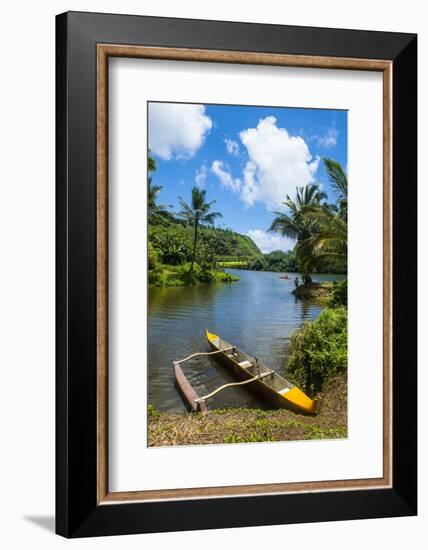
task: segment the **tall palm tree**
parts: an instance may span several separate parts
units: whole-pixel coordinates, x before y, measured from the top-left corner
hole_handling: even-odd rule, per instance
[[[305,239],[298,243],[296,252],[307,262],[312,258],[335,257],[346,262],[347,254],[347,238],[348,230],[347,221],[348,199],[348,182],[346,174],[340,164],[334,160],[325,158],[323,161],[328,176],[335,195],[336,204],[310,205],[303,208],[303,216],[308,222],[314,224],[315,231]]]
[[[193,270],[196,253],[198,234],[198,228],[200,224],[208,224],[213,225],[216,218],[222,217],[222,214],[218,212],[210,212],[211,206],[217,201],[205,202],[206,190],[194,186],[191,191],[191,203],[189,204],[183,199],[179,197],[180,204],[182,209],[178,214],[180,217],[188,221],[189,225],[193,225],[194,229],[194,238],[190,271],[192,272]]]
[[[166,209],[166,205],[158,204],[157,202],[157,198],[163,187],[159,185],[154,185],[152,181],[152,177],[151,173],[157,170],[157,165],[156,159],[152,157],[149,149],[148,156],[148,163],[147,167],[148,173],[148,214],[149,220],[153,221],[169,214]]]
[[[290,238],[296,239],[297,243],[301,243],[307,239],[312,235],[314,228],[314,221],[304,215],[305,212],[308,207],[318,208],[328,196],[321,190],[317,184],[308,184],[308,185],[296,188],[296,197],[293,201],[288,194],[286,200],[283,204],[289,209],[289,215],[282,212],[273,212],[276,216],[272,222],[269,231],[273,231]],[[310,274],[312,266],[310,261],[301,262],[304,281],[311,282]]]

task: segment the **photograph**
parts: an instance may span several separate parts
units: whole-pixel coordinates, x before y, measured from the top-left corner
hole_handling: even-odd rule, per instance
[[[192,445],[256,443],[348,438],[347,326],[348,250],[348,110],[336,109],[147,101],[147,319],[148,447]]]

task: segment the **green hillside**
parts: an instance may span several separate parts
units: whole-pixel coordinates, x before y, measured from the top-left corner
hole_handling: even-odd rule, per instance
[[[262,253],[255,244],[248,236],[237,233],[228,229],[224,229],[208,226],[200,226],[197,255],[196,260],[200,262],[207,261],[223,262],[248,261],[262,257]],[[194,232],[193,227],[174,220],[165,220],[161,223],[149,224],[149,241],[158,254],[159,259],[162,263],[172,265],[179,265],[191,260]]]

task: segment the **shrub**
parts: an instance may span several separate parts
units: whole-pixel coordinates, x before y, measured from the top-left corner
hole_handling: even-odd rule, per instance
[[[148,270],[152,270],[156,268],[158,263],[158,253],[150,241],[148,244]]]
[[[308,394],[313,395],[321,391],[324,382],[330,377],[347,369],[347,310],[344,306],[332,309],[325,309],[316,320],[307,322],[299,329],[293,332],[290,343],[288,365],[288,369],[297,384],[305,390]]]
[[[224,282],[231,283],[229,282],[239,281],[239,277],[235,275],[221,271],[216,272],[216,280],[220,282]]]
[[[348,292],[347,278],[341,281],[337,281],[333,282],[333,287],[331,292],[331,296],[329,302],[330,307],[334,307],[347,306],[347,296]]]

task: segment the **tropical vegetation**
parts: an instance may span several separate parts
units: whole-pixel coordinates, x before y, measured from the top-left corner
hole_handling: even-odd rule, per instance
[[[347,190],[348,186],[347,177],[341,165],[334,160],[325,158],[323,162],[335,196],[335,203],[329,203],[325,192],[321,191],[318,183],[296,188],[296,196],[293,200],[288,194],[284,205],[288,212],[276,212],[269,230],[296,240],[296,245],[294,249],[297,267],[302,274],[305,285],[311,282],[311,274],[327,262],[333,261],[346,268],[347,260]]]
[[[263,256],[253,241],[247,236],[239,234],[228,229],[206,226],[200,226],[198,232],[198,242],[195,259],[198,264],[206,260],[215,262],[218,267],[244,267],[250,261]],[[164,263],[176,265],[191,261],[193,249],[194,229],[180,220],[179,222],[166,222],[154,224],[149,224],[149,241],[157,251],[160,260]]]
[[[320,392],[325,381],[335,375],[346,372],[347,368],[347,310],[344,306],[336,308],[327,308],[313,321],[304,323],[303,327],[293,332],[290,343],[287,369],[297,384],[307,393],[312,396]]]
[[[296,188],[295,199],[288,195],[284,202],[285,212],[276,211],[269,230],[295,240],[296,244],[293,250],[286,252],[278,250],[263,255],[255,243],[248,236],[214,226],[215,221],[223,216],[213,209],[216,200],[207,201],[206,190],[195,187],[191,190],[190,200],[179,197],[180,211],[174,214],[165,205],[157,203],[162,186],[153,184],[153,175],[157,168],[156,160],[148,153],[148,204],[149,226],[149,269],[153,269],[155,255],[157,269],[151,275],[152,284],[178,284],[178,278],[166,274],[159,276],[160,265],[182,266],[183,272],[187,270],[193,275],[185,278],[190,283],[195,280],[205,281],[216,280],[215,273],[231,267],[254,270],[281,272],[301,272],[304,285],[312,282],[312,273],[346,273],[347,267],[347,177],[340,164],[331,159],[322,159],[333,189],[335,202],[329,204],[326,193],[315,183]]]
[[[334,193],[334,203],[329,203],[325,194],[320,192],[316,183],[304,191],[298,188],[295,201],[287,197],[285,204],[288,208],[288,213],[278,213],[272,224],[270,229],[286,236],[294,236],[297,242],[294,251],[297,265],[304,276],[304,285],[295,290],[296,295],[302,296],[307,287],[312,293],[326,289],[311,282],[310,274],[325,262],[336,262],[346,267],[347,261],[347,241],[348,183],[346,174],[340,164],[331,159],[322,159]],[[301,328],[294,331],[290,341],[287,369],[297,383],[310,395],[315,395],[322,390],[324,383],[333,376],[346,375],[347,365],[347,279],[339,282],[330,283],[328,305],[316,320],[306,322]]]
[[[179,196],[181,210],[175,214],[170,211],[167,206],[158,203],[158,198],[163,186],[153,184],[153,174],[156,170],[156,160],[148,153],[148,215],[149,219],[148,234],[148,254],[149,284],[156,286],[178,286],[219,281],[228,282],[239,280],[237,276],[224,272],[228,262],[241,262],[241,265],[246,265],[248,261],[262,256],[260,250],[248,236],[214,226],[215,220],[222,217],[221,213],[213,210],[215,200],[207,201],[206,190],[195,187],[191,190],[190,202]]]
[[[213,225],[216,218],[222,217],[222,213],[211,211],[211,207],[217,201],[206,202],[206,190],[193,187],[191,191],[191,204],[187,203],[183,198],[179,198],[182,209],[178,214],[179,217],[183,219],[192,227],[194,232],[191,259],[190,270],[192,273],[194,267],[198,234],[198,229],[200,225],[205,224]]]

